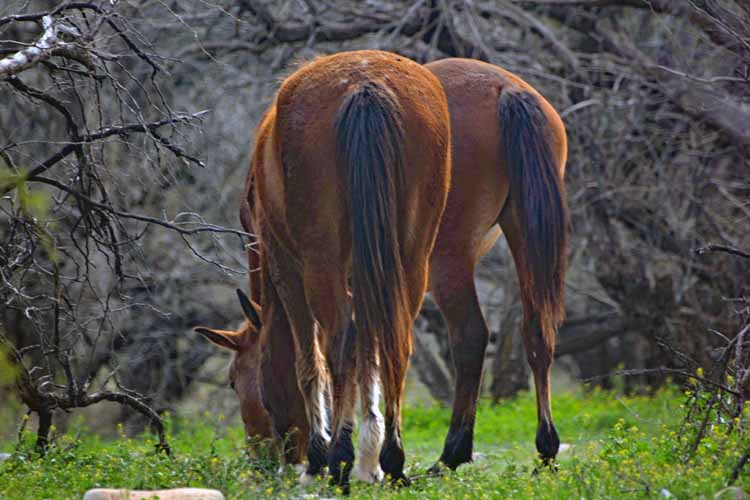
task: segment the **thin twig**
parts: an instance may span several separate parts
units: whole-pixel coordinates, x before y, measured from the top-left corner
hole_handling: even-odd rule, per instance
[[[723,252],[738,256],[744,258],[750,259],[750,253],[740,250],[736,248],[724,245],[716,244],[710,244],[696,249],[695,248],[694,252],[699,255],[703,255],[708,252]]]

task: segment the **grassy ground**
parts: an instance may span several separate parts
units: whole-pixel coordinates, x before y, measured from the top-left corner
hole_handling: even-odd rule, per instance
[[[690,429],[680,434],[683,394],[666,390],[653,398],[617,396],[611,393],[577,391],[554,395],[555,418],[562,441],[569,445],[559,456],[559,471],[534,474],[535,401],[529,393],[498,406],[482,403],[478,417],[474,463],[440,477],[416,481],[411,487],[396,490],[388,486],[353,484],[351,498],[634,498],[647,497],[686,498],[711,497],[724,488],[741,451],[750,445],[748,437],[735,432],[728,437],[719,428],[709,428],[697,452],[689,459],[684,452],[694,433]],[[15,455],[0,465],[0,499],[80,499],[86,489],[105,486],[151,489],[185,486],[218,488],[230,499],[268,497],[287,498],[341,496],[323,482],[303,488],[297,485],[294,472],[277,473],[278,465],[266,460],[252,460],[244,450],[241,428],[222,425],[220,416],[205,414],[203,418],[169,422],[173,457],[153,453],[153,438],[147,437],[103,440],[74,424],[43,459],[33,453],[33,436],[27,434],[22,443],[4,443],[0,448]],[[450,415],[445,408],[411,406],[404,415],[404,436],[409,474],[419,474],[438,457]],[[736,484],[746,491],[750,490],[750,470]]]

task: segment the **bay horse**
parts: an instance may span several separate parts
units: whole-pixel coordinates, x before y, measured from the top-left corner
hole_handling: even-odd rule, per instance
[[[489,333],[480,310],[473,277],[476,264],[503,232],[507,239],[517,268],[524,314],[521,332],[535,381],[538,420],[536,446],[541,459],[549,464],[556,456],[560,442],[552,420],[549,373],[554,353],[554,332],[564,316],[563,291],[566,262],[568,212],[563,178],[567,154],[567,140],[563,122],[551,105],[535,89],[514,74],[484,62],[466,59],[445,59],[425,65],[440,81],[448,98],[452,135],[452,174],[449,195],[430,262],[429,285],[448,324],[455,374],[455,396],[449,433],[438,462],[452,468],[471,460],[474,422],[483,360]],[[264,338],[255,349],[240,350],[236,358],[252,356],[254,368],[238,374],[256,383],[260,375],[262,391],[238,393],[243,408],[258,407],[262,397],[277,436],[292,435],[285,443],[285,458],[288,463],[300,463],[299,449],[306,438],[307,419],[295,406],[300,399],[293,376],[283,377],[292,356],[290,328],[281,323],[270,338]],[[254,233],[253,220],[259,216],[254,207],[253,171],[259,158],[252,159],[239,216],[246,231]],[[250,294],[257,303],[264,273],[250,273]],[[358,462],[355,473],[361,480],[379,480],[378,474],[368,475]],[[257,251],[248,251],[250,270],[261,266]],[[267,416],[258,414],[255,421],[262,422]],[[263,123],[257,135],[263,140]]]
[[[372,476],[381,469],[395,481],[406,481],[400,428],[402,396],[411,348],[411,326],[421,306],[428,280],[428,263],[446,201],[450,179],[450,124],[446,98],[438,79],[420,64],[398,55],[380,51],[356,51],[320,58],[296,71],[282,83],[273,106],[261,123],[253,164],[254,209],[261,215],[252,221],[261,242],[260,267],[264,276],[260,289],[261,310],[255,323],[256,307],[240,295],[246,315],[263,339],[274,334],[279,315],[285,314],[292,333],[296,375],[309,427],[307,478],[321,472],[326,463],[333,482],[346,488],[354,459],[352,437],[356,389],[359,385],[361,411],[360,468],[366,463]],[[379,378],[385,393],[385,423],[378,409]],[[273,375],[277,380],[289,375],[288,368]],[[328,419],[328,406],[332,407],[332,423]]]

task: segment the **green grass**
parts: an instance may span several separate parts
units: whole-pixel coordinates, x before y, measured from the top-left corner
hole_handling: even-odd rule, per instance
[[[687,460],[685,452],[695,433],[691,428],[680,434],[683,395],[668,389],[652,397],[624,397],[602,391],[561,393],[554,396],[555,419],[562,441],[571,446],[559,455],[559,471],[532,474],[536,466],[534,444],[536,415],[534,395],[526,394],[497,406],[482,402],[478,415],[475,450],[479,459],[439,478],[424,479],[402,489],[353,483],[351,498],[621,498],[664,497],[688,498],[711,497],[724,487],[739,456],[750,444],[748,436],[738,432],[726,435],[720,427],[710,427],[696,454]],[[304,494],[341,496],[324,481],[304,488],[297,485],[296,475],[290,471],[278,474],[278,463],[251,458],[245,450],[240,426],[223,426],[220,417],[206,414],[201,418],[170,421],[170,440],[174,453],[172,457],[154,453],[154,438],[149,436],[105,440],[76,425],[58,439],[44,459],[33,453],[33,435],[27,434],[21,443],[5,443],[1,447],[15,456],[0,464],[0,499],[80,499],[85,490],[95,487],[125,487],[135,489],[155,489],[184,486],[218,488],[230,499],[262,497],[299,498]],[[435,460],[441,449],[450,416],[445,408],[413,406],[405,410],[403,434],[409,474],[419,474]],[[747,491],[750,487],[750,471],[746,470],[736,485]]]

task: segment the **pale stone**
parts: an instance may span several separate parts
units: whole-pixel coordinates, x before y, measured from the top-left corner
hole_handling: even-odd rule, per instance
[[[10,459],[12,455],[9,453],[0,453],[0,461],[4,461]]]
[[[181,488],[177,489],[145,491],[121,489],[93,489],[86,492],[82,500],[148,500],[156,498],[160,500],[224,500],[224,496],[220,491],[208,489],[188,488]]]
[[[735,487],[727,487],[717,492],[714,496],[714,500],[747,500],[748,496],[741,488]]]

